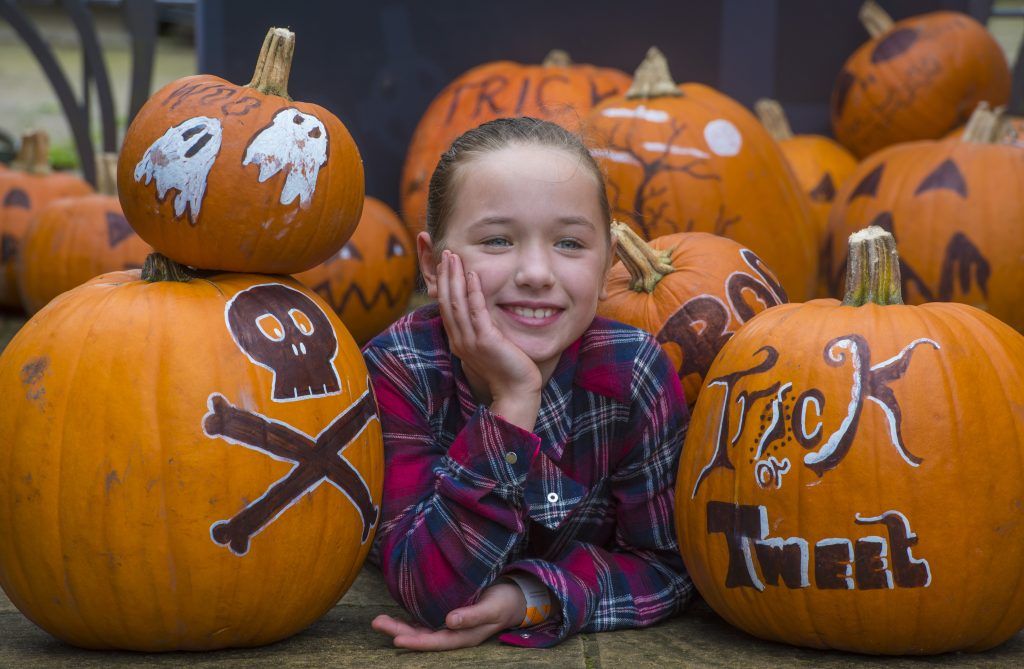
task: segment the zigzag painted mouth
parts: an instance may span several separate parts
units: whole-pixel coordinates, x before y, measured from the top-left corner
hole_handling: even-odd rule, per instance
[[[392,292],[386,282],[381,281],[372,297],[368,300],[360,286],[353,282],[340,297],[340,301],[335,299],[328,280],[313,288],[316,292],[325,298],[330,304],[335,305],[336,311],[340,313],[345,311],[350,300],[354,297],[358,300],[364,310],[369,311],[375,308],[381,299],[385,300],[389,308],[393,308],[399,305],[401,293],[409,293],[409,281],[404,279],[401,283],[401,287],[397,294]]]

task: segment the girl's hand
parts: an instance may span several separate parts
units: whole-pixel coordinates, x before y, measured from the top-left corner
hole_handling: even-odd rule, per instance
[[[525,614],[526,602],[521,590],[516,584],[499,583],[486,589],[477,604],[452,610],[446,617],[446,629],[436,631],[382,614],[376,617],[370,624],[375,631],[393,637],[394,646],[413,650],[430,651],[446,650],[476,646],[502,631],[519,625]]]
[[[522,350],[504,336],[494,324],[487,309],[479,278],[474,272],[464,273],[461,258],[445,249],[438,270],[437,288],[439,308],[452,351],[461,361],[467,376],[475,390],[490,394],[491,409],[507,420],[529,431],[533,429],[540,403],[540,397],[543,381],[539,368]]]

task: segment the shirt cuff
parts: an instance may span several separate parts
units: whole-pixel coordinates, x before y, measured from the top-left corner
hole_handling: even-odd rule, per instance
[[[493,412],[486,406],[480,405],[449,448],[447,456],[459,466],[503,484],[523,484],[533,461],[540,449],[541,441],[537,435],[512,424]]]

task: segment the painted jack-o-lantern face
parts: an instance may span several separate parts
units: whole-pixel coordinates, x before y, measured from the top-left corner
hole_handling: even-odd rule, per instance
[[[275,76],[290,69],[291,48],[274,33],[269,34],[253,83],[242,87],[205,74],[173,81],[151,97],[138,114],[126,134],[118,168],[118,188],[125,215],[142,238],[160,252],[178,262],[195,267],[265,273],[292,273],[306,270],[333,254],[344,244],[357,223],[363,199],[363,170],[358,151],[345,126],[330,112],[314,104],[289,100],[285,91],[287,79]]]
[[[381,201],[367,196],[359,224],[350,240],[337,254],[320,265],[295,277],[322,296],[338,314],[357,342],[363,344],[388,326],[404,312],[413,289],[416,270],[416,260],[408,233],[398,216]]]
[[[429,180],[440,156],[459,135],[487,121],[507,116],[531,116],[555,122],[575,131],[589,110],[606,98],[623,93],[629,87],[629,76],[617,70],[582,64],[573,65],[565,53],[556,51],[550,54],[542,65],[523,65],[507,61],[488,63],[472,69],[455,79],[433,100],[417,126],[408,150],[401,182],[402,216],[412,236],[425,229],[426,202]]]
[[[645,240],[679,232],[708,232],[731,238],[758,254],[778,275],[785,289],[794,299],[809,299],[816,291],[819,235],[806,200],[778,147],[754,116],[732,99],[702,84],[684,84],[676,88],[670,77],[663,56],[653,50],[638,71],[632,92],[606,100],[595,108],[586,121],[596,140],[592,152],[606,173],[607,193],[614,217],[630,225]],[[662,67],[655,81],[665,93],[647,94],[640,84],[644,68]]]
[[[942,11],[909,18],[892,25],[887,16],[876,37],[863,45],[848,59],[837,80],[832,96],[831,120],[836,138],[860,158],[895,143],[942,137],[968,117],[980,100],[1001,106],[1010,98],[1010,72],[1002,49],[985,28],[967,15]]]
[[[830,221],[830,255],[827,269],[831,295],[840,295],[846,260],[846,238],[866,225],[878,225],[894,234],[899,251],[904,302],[911,305],[934,301],[958,301],[984,309],[1018,329],[1024,329],[1024,303],[1020,298],[1020,286],[1024,284],[1024,237],[1017,228],[1024,205],[1024,155],[1018,147],[948,140],[939,142],[918,142],[891,147],[865,160],[837,196]]]

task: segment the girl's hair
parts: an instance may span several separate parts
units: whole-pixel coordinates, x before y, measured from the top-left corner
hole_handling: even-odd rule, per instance
[[[487,153],[515,145],[528,145],[533,144],[560,149],[576,156],[580,164],[592,174],[596,183],[599,205],[608,230],[609,243],[611,216],[602,171],[579,136],[554,123],[531,117],[513,117],[492,120],[466,132],[454,140],[449,148],[441,157],[430,180],[427,203],[426,228],[438,253],[442,247],[448,219],[454,206],[460,166]]]

